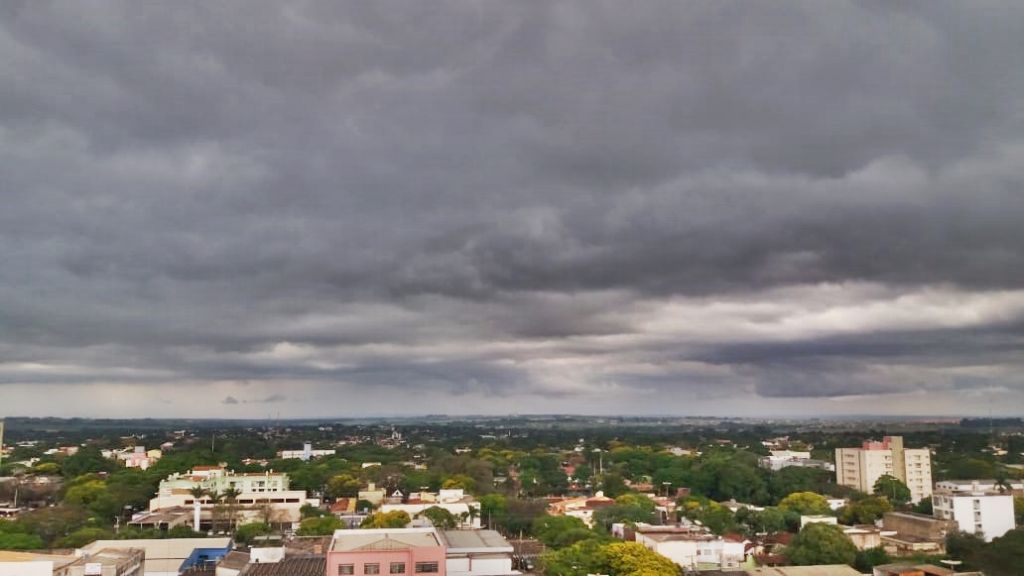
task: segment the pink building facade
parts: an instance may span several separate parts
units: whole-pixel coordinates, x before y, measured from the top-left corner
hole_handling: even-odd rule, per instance
[[[392,529],[340,530],[335,532],[330,548],[326,556],[326,576],[445,576],[446,548],[441,537],[434,528],[404,528]]]

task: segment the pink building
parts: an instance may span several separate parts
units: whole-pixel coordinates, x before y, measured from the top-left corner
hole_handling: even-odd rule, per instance
[[[434,527],[422,528],[336,530],[326,557],[326,576],[414,576],[419,575],[446,576],[446,545]]]

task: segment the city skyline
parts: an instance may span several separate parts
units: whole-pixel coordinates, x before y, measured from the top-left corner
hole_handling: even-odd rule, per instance
[[[1024,5],[995,1],[985,11],[961,3],[741,3],[717,2],[607,2],[267,3],[178,5],[8,3],[0,10],[0,238],[0,416],[281,418],[523,413],[781,416],[848,414],[982,416],[1019,415],[1024,403],[1024,73],[1016,61],[1024,49]]]

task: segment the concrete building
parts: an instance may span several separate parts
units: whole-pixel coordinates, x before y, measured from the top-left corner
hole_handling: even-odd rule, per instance
[[[492,530],[446,530],[441,533],[446,549],[446,572],[448,576],[512,576],[520,573],[513,568],[513,546],[497,532]]]
[[[478,529],[481,527],[480,508],[480,503],[472,497],[466,497],[463,489],[444,489],[435,494],[416,493],[420,495],[415,499],[411,498],[405,502],[386,502],[380,507],[381,512],[403,511],[409,514],[410,518],[415,518],[421,513],[431,507],[437,507],[446,510],[462,522],[463,527]]]
[[[1004,492],[1017,496],[1024,495],[1024,482],[1017,480],[1006,480],[1002,485],[997,481],[993,479],[983,479],[979,480],[947,480],[934,483],[936,492],[940,490],[956,493],[968,493],[982,491],[995,491]]]
[[[933,515],[939,519],[955,521],[961,531],[974,534],[989,542],[1015,528],[1014,498],[1011,494],[994,491],[953,492],[948,490],[938,490],[933,495]]]
[[[881,442],[865,441],[860,448],[836,448],[836,478],[837,484],[850,487],[866,493],[871,493],[876,482],[882,475],[891,475],[906,484],[911,491],[911,502],[918,502],[932,493],[930,453],[927,449],[904,449],[902,436],[886,436]]]
[[[73,563],[78,559],[74,556],[64,555],[40,554],[29,552],[0,550],[0,576],[53,576],[57,570]]]
[[[304,490],[289,490],[289,480],[286,474],[273,472],[238,474],[218,466],[200,466],[185,474],[173,474],[161,482],[156,497],[150,500],[149,512],[138,514],[132,519],[131,524],[142,526],[170,527],[187,522],[197,530],[212,527],[217,502],[213,495],[223,495],[230,490],[238,491],[232,502],[226,502],[231,517],[222,521],[238,523],[261,521],[282,525],[295,524],[301,521],[301,507],[307,504],[319,505],[319,499],[309,499]],[[205,493],[197,499],[192,493],[192,489],[202,489]],[[182,514],[187,515],[190,509],[192,513],[192,520],[183,519]]]
[[[145,551],[140,548],[104,548],[92,553],[80,556],[74,562],[54,571],[52,576],[143,576],[143,569],[145,557]]]
[[[326,555],[326,574],[330,576],[378,576],[384,574],[393,576],[418,575],[431,575],[446,576],[446,544],[435,528],[403,528],[392,529],[339,530],[335,532]]]
[[[909,512],[889,512],[884,514],[883,520],[882,545],[889,554],[900,556],[919,554],[941,554],[945,552],[945,540],[947,535],[958,530],[957,524],[951,520],[938,519],[931,516]]]
[[[803,467],[823,469],[830,471],[834,471],[835,467],[832,463],[821,460],[812,459],[810,451],[772,450],[768,456],[764,456],[759,459],[759,465],[763,468],[774,471],[778,471],[788,467]]]
[[[75,551],[78,558],[90,558],[102,553],[135,549],[142,549],[144,556],[142,576],[176,576],[185,570],[195,566],[211,565],[231,551],[231,538],[184,538],[180,539],[99,540]]]
[[[547,510],[550,515],[562,515],[575,517],[580,519],[589,527],[593,527],[593,517],[595,512],[604,507],[614,505],[615,500],[605,496],[602,491],[598,491],[594,496],[590,497],[586,496],[566,498],[561,499],[550,503]]]
[[[139,468],[145,470],[162,458],[162,451],[155,449],[147,451],[144,446],[136,446],[130,451],[116,453],[116,457],[124,462],[127,468]]]
[[[815,565],[811,566],[786,566],[747,568],[742,574],[749,576],[862,576],[860,572],[847,565]]]
[[[733,540],[713,535],[701,529],[690,526],[654,526],[646,524],[638,524],[634,530],[634,540],[649,549],[671,560],[679,566],[686,569],[716,569],[737,568],[745,561],[745,542],[741,540]]]
[[[285,450],[278,452],[278,457],[282,459],[299,459],[304,461],[308,461],[312,459],[336,454],[336,450],[332,449],[313,449],[311,443],[305,442],[301,450]]]

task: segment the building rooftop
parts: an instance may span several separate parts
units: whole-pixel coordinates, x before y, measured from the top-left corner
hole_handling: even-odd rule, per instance
[[[440,533],[450,552],[459,553],[482,552],[514,552],[512,545],[502,536],[494,530],[447,530]]]
[[[323,576],[326,572],[325,556],[305,556],[303,557],[287,557],[278,562],[249,564],[240,572],[238,576]]]
[[[818,565],[814,566],[791,566],[769,567],[762,567],[747,569],[745,573],[749,576],[861,576],[861,573],[848,565]]]
[[[377,529],[339,530],[335,532],[330,549],[332,551],[385,550],[395,550],[413,548],[436,547],[444,545],[436,529],[432,528],[400,528],[398,529]]]

